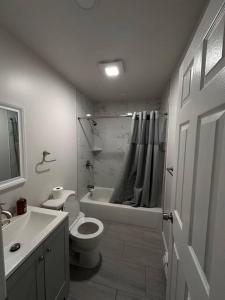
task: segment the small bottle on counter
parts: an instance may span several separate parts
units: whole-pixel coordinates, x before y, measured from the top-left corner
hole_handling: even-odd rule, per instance
[[[19,198],[21,199],[17,200],[16,205],[16,211],[17,215],[21,215],[26,213],[27,211],[27,200],[24,198]]]

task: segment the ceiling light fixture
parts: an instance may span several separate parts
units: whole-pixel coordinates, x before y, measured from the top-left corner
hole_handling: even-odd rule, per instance
[[[117,66],[113,65],[109,66],[106,66],[105,68],[105,72],[106,76],[111,77],[116,77],[118,76],[120,72],[119,73],[119,68]]]
[[[100,61],[99,66],[101,70],[105,76],[111,78],[115,78],[124,73],[124,69],[123,62],[120,60],[116,60],[118,61],[106,62],[101,62]]]

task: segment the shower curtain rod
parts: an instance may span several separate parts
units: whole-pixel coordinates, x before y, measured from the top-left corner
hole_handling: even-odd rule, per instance
[[[115,118],[126,117],[130,117],[130,119],[133,115],[122,114],[120,115],[108,115],[96,116],[94,115],[92,116],[78,117],[78,120],[87,119],[87,120],[89,119],[93,119],[108,118]],[[162,116],[168,116],[168,113],[158,113]]]

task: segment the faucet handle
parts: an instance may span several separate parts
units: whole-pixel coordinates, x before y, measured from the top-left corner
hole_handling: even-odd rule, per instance
[[[5,204],[6,203],[0,202],[0,207],[4,206]]]

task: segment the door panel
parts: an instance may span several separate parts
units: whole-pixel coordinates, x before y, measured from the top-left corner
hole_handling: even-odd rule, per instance
[[[180,126],[179,143],[178,158],[177,177],[176,199],[175,203],[175,207],[177,211],[179,214],[180,223],[182,223],[183,207],[183,196],[184,178],[184,174],[186,159],[186,153],[187,139],[189,124],[183,124]]]
[[[209,244],[208,234],[212,226],[212,220],[209,219],[209,213],[211,210],[211,195],[213,172],[214,159],[215,151],[215,147],[218,146],[216,142],[216,136],[218,132],[220,118],[223,116],[223,112],[217,112],[201,118],[200,117],[197,135],[195,163],[194,182],[194,187],[192,201],[191,218],[190,227],[189,244],[193,249],[197,257],[201,267],[205,269],[205,253],[208,248]]]
[[[223,56],[223,46],[224,26],[224,18],[221,20],[219,20],[213,24],[212,28],[206,39],[206,56],[205,71],[205,75],[207,75],[216,65],[222,58]]]
[[[187,102],[191,92],[192,81],[193,71],[193,60],[192,60],[187,69],[185,73],[184,74],[183,78],[182,95],[182,106]]]
[[[224,237],[225,219],[224,215],[225,209],[225,88],[225,29],[225,1],[211,1],[198,31],[201,32],[201,38],[191,46],[180,68],[180,75],[183,80],[183,91],[181,92],[177,118],[177,151],[176,174],[173,196],[175,200],[174,211],[173,236],[172,258],[170,278],[171,284],[167,299],[174,300],[190,299],[195,300],[225,300],[225,241]],[[215,5],[219,6],[215,14]],[[210,15],[213,11],[214,17]],[[208,20],[213,20],[212,24]]]

